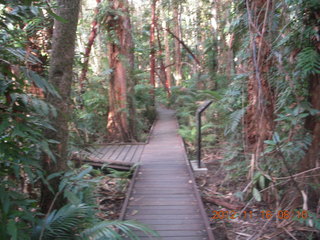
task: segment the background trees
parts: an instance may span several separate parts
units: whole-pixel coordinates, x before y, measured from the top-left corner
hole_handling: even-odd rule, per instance
[[[0,199],[1,229],[4,238],[16,236],[22,239],[25,235],[16,231],[35,223],[25,216],[23,222],[14,220],[21,213],[15,209],[18,202],[36,220],[38,212],[31,212],[32,207],[37,206],[40,197],[31,190],[41,181],[46,184],[50,181],[57,188],[59,175],[57,171],[66,171],[71,153],[87,144],[144,140],[155,114],[154,101],[176,108],[180,124],[180,133],[185,139],[191,158],[195,150],[195,128],[194,115],[199,102],[214,98],[214,103],[209,109],[203,126],[205,149],[204,155],[222,165],[228,175],[227,179],[238,178],[236,194],[245,199],[265,200],[272,207],[306,208],[315,216],[319,201],[319,143],[320,129],[319,116],[320,104],[319,99],[320,73],[319,0],[284,0],[224,1],[194,0],[122,1],[92,0],[82,1],[79,23],[76,17],[79,1],[58,1],[49,5],[38,1],[1,1],[0,3],[0,128],[1,132],[0,145],[0,190],[5,197]],[[44,209],[48,210],[52,199],[44,199]],[[294,205],[286,205],[288,196],[296,200]],[[70,7],[68,15],[60,6]],[[54,36],[51,35],[55,21]],[[314,226],[318,226],[317,221],[313,219]],[[34,201],[26,202],[31,197]],[[46,156],[42,162],[41,155]]]

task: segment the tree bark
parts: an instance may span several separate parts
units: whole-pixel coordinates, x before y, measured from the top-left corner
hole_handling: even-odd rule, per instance
[[[150,36],[150,84],[152,85],[153,89],[151,92],[154,100],[155,77],[156,59],[155,54],[156,56],[155,43],[155,36],[156,18],[156,6],[157,0],[152,0],[151,9],[151,17]]]
[[[129,16],[128,5],[128,1],[110,0],[110,5],[115,12],[122,11],[122,15],[111,14],[108,16],[107,23],[108,33],[111,39],[108,44],[108,54],[109,66],[113,71],[110,76],[109,83],[109,110],[107,128],[112,141],[130,142],[134,136],[134,126],[133,122],[128,121],[128,117],[133,121],[135,120],[134,113],[134,107],[130,101],[128,102],[128,85],[130,91],[133,92],[133,86],[129,84],[134,64],[133,47],[133,42],[131,32],[131,24]]]
[[[309,116],[307,119],[306,123],[306,127],[312,135],[312,142],[308,150],[306,155],[303,160],[302,168],[304,168],[301,170],[306,170],[320,166],[320,123],[319,114],[315,115],[317,116]],[[320,111],[320,99],[319,95],[320,91],[320,75],[318,74],[310,76],[310,82],[309,93],[310,97],[309,100],[311,104],[312,108]],[[320,55],[320,50],[319,53]]]
[[[313,116],[308,116],[306,120],[305,126],[308,131],[312,134],[312,142],[302,162],[302,170],[306,170],[320,166],[320,121],[319,114]],[[319,95],[320,89],[320,74],[311,74],[309,77],[309,101],[312,108],[320,111],[320,99]],[[313,9],[306,9],[307,14],[305,20],[305,26],[312,26],[316,29],[320,19],[320,13],[319,9],[317,10]],[[313,37],[311,42],[315,48],[320,56],[320,37]],[[318,185],[320,182],[320,178],[315,176],[314,181]],[[319,198],[319,191],[316,197]]]
[[[171,62],[170,51],[169,39],[168,32],[166,31],[164,31],[164,35],[165,53],[165,65],[167,66],[166,69],[166,75],[167,85],[170,90],[172,86],[171,65],[170,67]]]
[[[168,99],[171,95],[169,84],[167,77],[166,68],[164,62],[162,58],[163,51],[160,36],[160,32],[156,21],[157,36],[158,46],[159,49],[158,54],[159,58],[158,56],[160,67],[160,72],[159,77],[167,93]]]
[[[181,48],[179,39],[181,39],[180,23],[179,16],[179,4],[176,4],[178,5],[174,7],[174,16],[173,21],[175,25],[174,29],[174,33],[171,33],[176,36],[174,43],[175,49],[175,75],[174,73],[175,78],[175,82],[177,86],[181,85],[182,81],[182,63]]]
[[[46,134],[47,139],[57,140],[58,144],[51,144],[50,147],[56,159],[52,159],[49,155],[44,156],[43,167],[47,174],[63,171],[67,170],[68,146],[68,127],[70,108],[70,97],[73,74],[73,67],[75,43],[79,9],[80,5],[80,0],[57,0],[57,14],[67,21],[66,23],[56,20],[54,24],[54,30],[52,44],[52,50],[49,75],[49,82],[56,88],[59,93],[61,98],[54,97],[50,95],[47,96],[47,101],[55,107],[57,111],[57,117],[51,119],[52,125],[56,131],[48,131]],[[42,191],[42,197],[41,206],[43,211],[46,212],[52,203],[54,196],[44,184]],[[54,190],[58,191],[59,180],[56,178],[50,182]],[[63,203],[62,199],[58,199],[54,205],[56,207],[60,207]]]
[[[97,4],[97,6],[94,11],[94,19],[91,25],[92,26],[90,35],[89,36],[87,45],[85,51],[84,56],[84,60],[81,73],[79,80],[80,86],[80,91],[82,92],[84,85],[84,81],[86,80],[86,76],[88,71],[89,61],[91,50],[97,35],[98,29],[98,24],[99,26],[97,19],[96,19],[99,12],[98,4],[99,5],[101,1],[102,0],[96,0]]]
[[[272,60],[270,60],[270,49],[267,43],[268,27],[267,23],[271,21],[268,12],[272,5],[272,0],[259,0],[249,1],[247,0],[247,7],[250,30],[251,41],[250,46],[252,54],[250,63],[247,65],[254,66],[250,69],[253,73],[249,76],[248,85],[248,99],[249,105],[245,117],[245,124],[248,150],[254,152],[256,157],[257,158],[263,149],[264,141],[271,138],[274,128],[274,98],[273,93],[268,81],[267,74],[272,64]],[[253,29],[252,26],[256,26]]]

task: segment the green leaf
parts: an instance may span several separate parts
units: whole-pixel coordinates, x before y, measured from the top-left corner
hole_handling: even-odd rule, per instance
[[[66,190],[64,192],[64,196],[68,199],[71,204],[80,204],[81,202],[81,201],[77,196],[76,194],[70,191]]]
[[[51,181],[49,180],[53,179],[57,177],[60,177],[61,176],[63,172],[58,172],[50,174],[47,178],[47,181]]]
[[[68,23],[68,20],[65,19],[55,13],[49,8],[46,9],[49,14],[50,15],[57,20],[63,23]]]
[[[12,219],[10,219],[7,225],[7,229],[8,233],[11,237],[10,240],[17,240],[18,238],[18,229],[16,224],[18,224]]]
[[[269,145],[276,145],[276,143],[274,141],[270,140],[266,140],[263,142]]]
[[[91,172],[93,168],[94,167],[90,166],[89,167],[85,169],[81,172],[75,177],[76,180],[80,180],[84,178],[83,177]]]
[[[279,143],[280,143],[280,138],[277,132],[275,132],[273,136],[273,140],[276,144]]]
[[[262,200],[261,195],[258,189],[254,188],[253,189],[252,194],[253,192],[253,197],[254,197],[256,201],[260,202]]]
[[[263,189],[265,188],[265,176],[263,175],[262,174],[259,178],[259,186],[262,190]]]

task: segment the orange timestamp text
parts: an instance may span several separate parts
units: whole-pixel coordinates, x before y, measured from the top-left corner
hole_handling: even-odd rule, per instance
[[[234,211],[216,210],[218,211],[212,211],[213,216],[210,218],[215,219],[221,219],[219,220],[226,219],[247,219],[255,217],[259,217],[263,219],[269,219],[273,217],[275,217],[281,220],[291,219],[295,218],[300,219],[306,219],[310,216],[309,215],[307,210],[280,210],[275,212],[268,210],[258,211],[252,212],[254,211],[244,211],[240,212]]]

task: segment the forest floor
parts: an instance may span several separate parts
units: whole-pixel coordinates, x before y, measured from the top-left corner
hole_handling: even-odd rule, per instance
[[[99,194],[97,199],[100,211],[100,213],[98,217],[104,220],[117,220],[119,219],[123,203],[125,199],[127,190],[131,180],[123,178],[117,178],[106,176],[101,180],[97,193]]]
[[[235,196],[247,187],[248,181],[239,177],[230,177],[225,169],[222,165],[219,151],[214,151],[214,154],[212,150],[205,153],[204,160],[208,169],[208,173],[196,178],[207,213],[215,236],[217,240],[251,240],[266,239],[279,240],[294,239],[298,240],[311,239],[319,239],[316,237],[312,236],[312,229],[303,226],[297,221],[292,219],[284,220],[280,220],[272,206],[261,202],[252,201],[250,202]],[[266,211],[270,211],[273,215],[270,219],[266,219]]]

